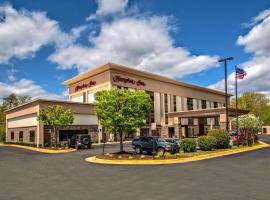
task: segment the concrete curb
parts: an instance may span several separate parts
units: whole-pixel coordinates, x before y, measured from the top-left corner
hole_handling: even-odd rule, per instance
[[[231,149],[225,150],[221,152],[212,153],[196,156],[184,158],[175,159],[157,160],[112,160],[102,159],[96,158],[96,156],[86,158],[85,161],[87,162],[99,164],[123,165],[153,165],[172,164],[183,163],[196,161],[208,159],[218,157],[229,155],[250,151],[267,147],[269,147],[270,145],[263,142],[259,141],[260,144],[252,147],[247,147],[239,149]]]
[[[0,144],[0,146],[13,147],[25,149],[32,151],[34,151],[42,153],[49,153],[53,154],[62,153],[67,153],[72,152],[77,150],[75,149],[71,149],[55,150],[44,149],[42,148],[32,147],[20,145],[10,144]]]

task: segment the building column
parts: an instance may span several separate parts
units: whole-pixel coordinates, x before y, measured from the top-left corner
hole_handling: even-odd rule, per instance
[[[210,118],[210,130],[214,129],[213,128],[213,118]]]
[[[156,92],[154,92],[154,118],[157,125],[160,125],[161,123],[161,94]]]
[[[37,148],[39,148],[39,144],[40,134],[40,122],[38,122],[37,129],[37,137],[36,142],[37,144],[36,143]]]
[[[177,112],[182,111],[183,111],[182,104],[182,97],[180,96],[176,96],[176,105],[177,111],[176,109]]]
[[[185,111],[189,110],[187,108],[187,97],[184,97],[182,98],[183,102],[183,110]]]

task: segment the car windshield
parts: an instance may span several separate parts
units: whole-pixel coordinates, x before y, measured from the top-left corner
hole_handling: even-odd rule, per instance
[[[157,141],[160,142],[164,142],[166,141],[162,138],[158,138]]]

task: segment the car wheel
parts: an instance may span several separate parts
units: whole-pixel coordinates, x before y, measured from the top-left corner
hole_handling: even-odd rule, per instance
[[[165,149],[163,148],[158,148],[157,150],[157,154],[161,156],[164,156],[165,152]]]
[[[142,152],[142,150],[140,146],[136,146],[135,149],[135,153],[137,154],[141,154]]]

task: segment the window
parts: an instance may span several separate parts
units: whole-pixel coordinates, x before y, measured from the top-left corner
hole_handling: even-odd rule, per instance
[[[89,93],[88,96],[88,103],[94,103],[95,95],[94,93]]]
[[[206,109],[207,108],[206,101],[207,100],[202,100],[202,109]]]
[[[35,132],[33,129],[31,132],[30,130],[29,141],[31,142],[35,142]]]
[[[216,102],[214,102],[214,108],[218,108],[218,103]]]
[[[218,126],[219,124],[219,117],[215,117],[214,120],[214,125]]]
[[[20,131],[19,134],[19,142],[23,142],[23,131]]]
[[[11,140],[14,141],[14,131],[12,131],[11,134]]]
[[[195,137],[195,129],[193,127],[189,127],[188,130],[188,137],[193,137],[191,138]]]
[[[176,95],[173,95],[173,109],[175,113],[177,111],[176,100]]]
[[[165,109],[165,113],[168,113],[168,96],[166,93],[164,96]]]
[[[194,119],[192,118],[188,118],[188,125],[194,125]]]
[[[191,98],[187,98],[187,104],[188,110],[193,110],[193,99]]]
[[[263,133],[266,134],[267,132],[267,128],[263,128]]]
[[[74,102],[83,102],[84,100],[84,95],[82,95],[75,97],[71,97],[71,101]]]

